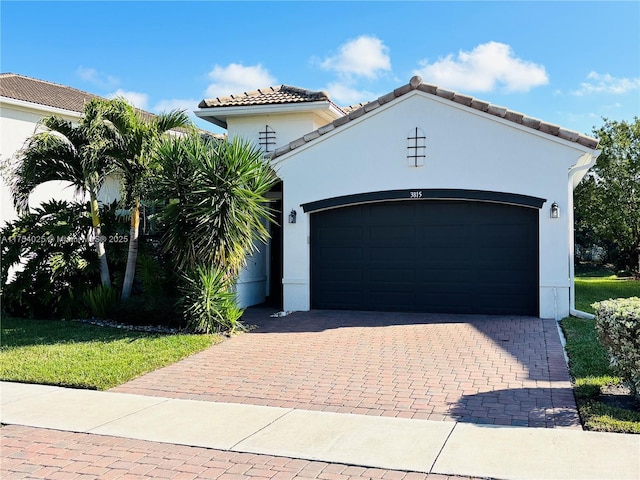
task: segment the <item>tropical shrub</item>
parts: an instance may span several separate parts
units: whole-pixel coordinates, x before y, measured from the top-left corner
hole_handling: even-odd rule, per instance
[[[102,319],[106,319],[110,317],[118,301],[119,295],[116,289],[102,285],[98,285],[92,289],[85,292],[82,297],[83,302],[90,314],[94,317]]]
[[[243,311],[238,308],[233,290],[239,271],[245,264],[247,256],[255,250],[255,242],[268,239],[267,223],[270,219],[270,212],[265,194],[278,181],[275,173],[260,151],[248,143],[240,140],[229,142],[192,134],[186,136],[160,139],[154,151],[158,171],[152,200],[163,204],[156,216],[158,227],[162,232],[161,247],[172,266],[172,270],[180,273],[179,286],[182,297],[178,304],[189,327],[198,332],[234,331],[241,328],[240,319]]]
[[[600,340],[607,350],[610,356],[611,364],[629,386],[636,397],[640,400],[640,298],[636,297],[615,299],[598,302],[593,305],[596,312],[596,329]]]
[[[236,297],[225,271],[213,265],[199,265],[184,276],[184,283],[181,289],[183,294],[180,303],[184,317],[189,327],[194,331],[200,333],[218,333],[224,331],[233,332],[244,327],[239,321],[243,311],[237,307]]]
[[[265,226],[271,216],[265,195],[277,181],[277,176],[259,150],[245,141],[237,140],[232,142],[205,138],[194,134],[187,136],[161,139],[155,150],[159,171],[154,193],[158,199],[165,200],[165,206],[157,216],[164,231],[162,239],[164,250],[170,254],[177,269],[183,272],[193,269],[196,265],[213,263],[220,266],[229,276],[234,277],[245,263],[247,255],[255,251],[255,241],[267,241],[268,232]]]
[[[86,204],[53,200],[45,203],[32,211],[5,225],[0,232],[2,240],[1,250],[2,258],[1,274],[3,310],[12,315],[33,318],[69,317],[81,313],[82,304],[79,300],[85,292],[100,283],[98,259],[93,250],[93,240],[88,235],[93,225]],[[9,272],[15,268],[12,279]]]

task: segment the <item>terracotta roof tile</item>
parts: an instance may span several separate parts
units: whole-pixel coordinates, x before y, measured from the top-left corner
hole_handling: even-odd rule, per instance
[[[277,104],[298,103],[322,101],[328,101],[332,103],[327,93],[323,91],[312,91],[296,87],[285,85],[264,88],[249,92],[211,99],[205,99],[200,102],[198,108],[209,108],[239,106],[248,106]]]
[[[414,76],[408,83],[369,103],[342,108],[346,115],[335,120],[331,123],[322,127],[311,133],[277,149],[271,155],[272,159],[285,154],[357,118],[362,116],[395,99],[417,89],[426,93],[434,95],[504,119],[553,136],[577,143],[591,149],[597,148],[599,140],[575,131],[564,129],[560,127],[490,103],[465,95],[433,85],[422,83],[422,79],[418,76]]]
[[[21,75],[12,73],[0,73],[0,96],[13,99],[80,113],[84,113],[84,106],[86,102],[94,98],[104,98],[99,96],[70,87]],[[147,121],[155,116],[155,114],[135,108]],[[226,135],[216,134],[200,129],[200,133],[211,135],[217,138],[224,138]],[[185,129],[179,128],[175,131],[185,131]]]
[[[65,86],[12,73],[2,73],[0,76],[0,96],[66,110],[81,113],[84,111],[84,104],[93,98],[99,97],[93,94]]]

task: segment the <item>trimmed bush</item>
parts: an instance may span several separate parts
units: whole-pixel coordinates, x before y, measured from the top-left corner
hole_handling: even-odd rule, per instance
[[[611,364],[629,386],[636,397],[640,400],[640,298],[636,297],[622,299],[612,299],[592,304],[596,312],[596,328],[600,342],[604,345],[610,356]]]

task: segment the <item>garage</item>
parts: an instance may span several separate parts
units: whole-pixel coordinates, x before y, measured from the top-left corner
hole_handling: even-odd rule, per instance
[[[239,298],[264,299],[271,292],[282,292],[282,311],[307,311],[313,308],[446,313],[528,315],[559,319],[575,312],[572,192],[596,161],[598,140],[490,102],[424,82],[416,75],[405,84],[364,104],[340,107],[326,93],[283,85],[202,101],[197,115],[227,129],[229,138],[240,137],[252,140],[269,157],[282,183],[280,229],[269,247],[257,246],[257,251],[248,262],[248,270],[259,264],[266,275],[244,276],[238,286]]]
[[[311,307],[318,309],[405,311],[444,313],[538,315],[539,310],[538,285],[539,246],[538,227],[539,210],[534,207],[483,201],[427,199],[374,202],[320,210],[311,214]]]

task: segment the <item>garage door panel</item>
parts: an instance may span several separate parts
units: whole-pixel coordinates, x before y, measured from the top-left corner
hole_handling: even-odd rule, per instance
[[[320,280],[328,284],[328,285],[349,282],[362,282],[363,278],[363,273],[361,269],[357,268],[326,268],[320,270],[318,273]]]
[[[313,308],[330,309],[359,309],[365,300],[360,290],[331,289],[333,290],[324,290],[321,297],[322,301],[316,306]]]
[[[467,225],[455,225],[433,226],[428,226],[420,225],[418,231],[418,243],[422,246],[426,248],[457,247],[464,248],[472,238],[472,233]]]
[[[371,226],[369,230],[368,244],[372,246],[386,246],[390,245],[407,246],[413,246],[416,238],[416,228],[413,226],[396,226],[392,227],[388,226]]]
[[[320,249],[317,253],[320,259],[325,262],[341,262],[339,263],[354,261],[361,262],[365,253],[361,245],[356,247],[328,247]]]
[[[467,274],[468,272],[461,266],[458,268],[441,268],[436,267],[429,269],[422,269],[416,273],[416,281],[423,285],[439,285],[454,284],[465,285],[473,281]]]
[[[398,264],[407,263],[410,265],[415,262],[415,249],[410,247],[403,247],[393,246],[388,248],[380,247],[370,247],[368,250],[368,254],[366,258],[372,263],[379,264]]]
[[[388,268],[372,266],[368,271],[368,281],[373,282],[394,283],[398,284],[407,283],[412,283],[416,281],[415,277],[416,273],[414,269],[410,268],[410,264],[405,268]]]
[[[319,239],[324,242],[329,242],[333,244],[344,245],[356,245],[358,246],[362,245],[363,231],[363,227],[351,226],[333,226],[324,228],[319,233]]]
[[[427,200],[423,201],[398,201],[337,208],[312,214],[311,239],[312,307],[375,310],[538,315],[538,209],[480,202]]]

